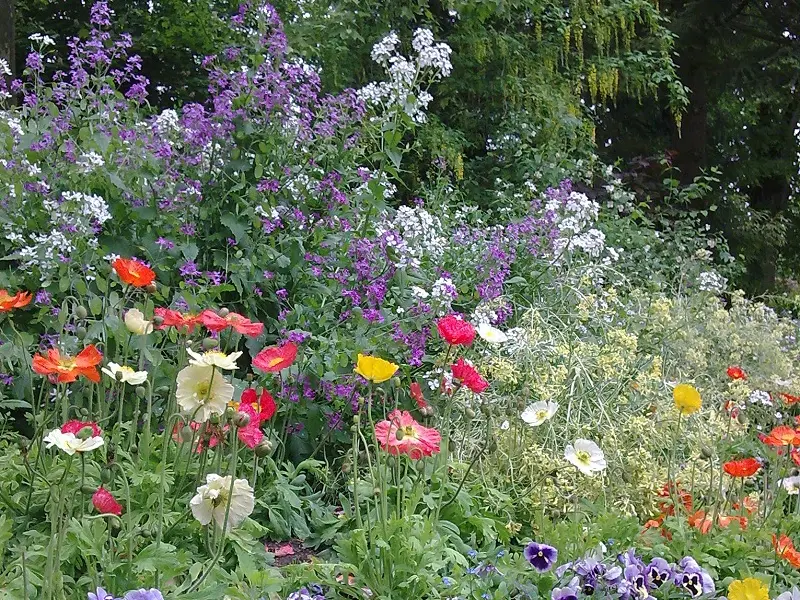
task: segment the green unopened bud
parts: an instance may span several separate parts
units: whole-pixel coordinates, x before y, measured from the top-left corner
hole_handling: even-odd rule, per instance
[[[116,372],[115,379],[118,381],[122,381],[124,378],[125,374],[121,370]]]
[[[212,414],[209,419],[209,422],[214,425],[219,424],[220,420],[220,416],[216,414]]]
[[[105,484],[109,484],[113,479],[113,474],[110,468],[104,468],[100,471],[100,475],[101,481]]]
[[[405,435],[404,431],[402,429],[398,428],[395,434],[396,440],[400,441],[404,439]]]
[[[474,409],[470,408],[466,408],[465,410],[465,414],[468,418],[472,419],[476,417],[476,413]]]
[[[235,253],[235,257],[238,258],[242,258],[243,254],[242,250],[237,250]]]
[[[392,377],[391,382],[393,386],[399,388],[402,384],[401,380],[399,377],[395,376],[396,377]]]
[[[219,346],[219,341],[214,338],[210,337],[203,339],[202,345],[204,350],[211,350]]]
[[[180,436],[182,441],[187,443],[191,441],[193,436],[193,431],[189,425],[184,425],[180,432]]]
[[[89,413],[89,410],[86,408],[84,407],[79,410],[79,414],[83,417],[88,417]]]
[[[234,415],[232,420],[234,425],[239,428],[246,427],[250,423],[251,419],[250,415],[246,413],[242,412],[236,412]]]
[[[97,488],[91,485],[87,484],[86,484],[81,487],[81,492],[86,495],[90,496],[94,494],[97,490]]]
[[[454,453],[456,450],[456,444],[453,440],[449,440],[448,445],[448,450],[450,453]]]
[[[701,449],[701,455],[704,459],[709,460],[713,457],[713,453],[712,449],[707,446],[702,446]]]
[[[358,425],[360,421],[360,416],[357,414],[353,416],[353,423],[356,425]]]
[[[247,373],[247,374],[245,377],[246,381],[250,383],[254,381],[255,378],[253,373]]]
[[[88,313],[87,309],[83,306],[82,305],[78,305],[75,310],[75,316],[80,319],[86,319],[88,315]]]
[[[93,436],[93,431],[92,427],[86,426],[79,430],[76,437],[82,440],[86,440]]]
[[[153,533],[149,527],[142,527],[140,531],[141,536],[145,539],[149,539],[149,538],[153,537]]]
[[[24,438],[20,438],[17,443],[18,446],[21,452],[24,454],[28,451],[29,446],[29,442],[28,440]]]
[[[232,419],[235,413],[236,412],[234,408],[230,406],[229,405],[226,409],[224,414],[226,419],[228,420]]]
[[[273,444],[268,440],[264,439],[256,445],[254,449],[256,456],[262,458],[270,455],[273,449]]]
[[[135,389],[136,396],[141,399],[144,399],[146,395],[146,390],[144,386],[137,386]]]
[[[230,313],[229,309],[225,308],[220,308],[218,311],[218,315],[223,318],[227,317]]]
[[[352,464],[348,462],[344,462],[341,467],[341,471],[346,474],[350,472],[352,468]]]
[[[155,283],[151,283],[145,287],[145,289],[148,293],[155,294],[157,291],[157,286]]]
[[[377,497],[378,496],[381,494],[381,490],[379,487],[375,487],[373,490],[373,495]]]
[[[110,529],[115,532],[121,530],[122,523],[120,519],[115,515],[109,515],[109,521],[108,521]]]
[[[155,326],[159,326],[163,325],[164,321],[164,317],[156,315],[152,320],[152,321]]]
[[[742,412],[740,412],[737,417],[737,421],[741,424],[745,424],[746,422],[746,418],[744,413]]]
[[[82,326],[80,326],[76,328],[75,333],[76,337],[81,341],[85,339],[88,333],[87,329]]]

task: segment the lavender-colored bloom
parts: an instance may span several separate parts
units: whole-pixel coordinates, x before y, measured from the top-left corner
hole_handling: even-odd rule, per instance
[[[4,385],[9,386],[13,384],[13,376],[9,374],[4,373],[0,373],[0,384]]]
[[[286,289],[282,288],[277,290],[276,291],[275,293],[278,298],[282,300],[286,300],[288,297],[288,292]]]
[[[163,250],[170,250],[174,248],[175,244],[171,241],[160,236],[155,243]]]
[[[550,570],[557,560],[558,552],[556,548],[545,544],[540,544],[536,542],[530,542],[524,550],[524,556],[528,561],[538,572],[542,573]]]
[[[164,600],[161,592],[154,588],[148,590],[141,588],[143,589],[129,591],[124,595],[124,600]]]
[[[551,595],[551,600],[577,600],[578,596],[578,590],[572,587],[565,587],[561,588],[553,588]]]
[[[42,305],[49,305],[51,302],[51,297],[48,291],[44,289],[40,289],[36,294],[35,299],[35,303]]]
[[[705,595],[709,595],[715,593],[715,584],[708,572],[701,568],[695,560],[691,557],[685,557],[679,563],[678,567],[684,571],[675,575],[674,580],[675,585],[682,588],[689,593],[691,597],[696,598]]]
[[[88,600],[116,600],[113,595],[109,594],[104,588],[98,587],[95,592],[88,592]]]
[[[668,581],[671,580],[674,575],[674,571],[670,565],[664,558],[656,557],[647,565],[647,573],[650,583],[655,587],[659,587]]]

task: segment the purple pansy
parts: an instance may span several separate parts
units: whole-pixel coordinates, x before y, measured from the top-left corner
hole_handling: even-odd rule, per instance
[[[528,561],[538,572],[542,573],[550,570],[554,565],[557,560],[558,552],[556,548],[545,544],[540,544],[536,542],[530,542],[524,550],[524,556]]]

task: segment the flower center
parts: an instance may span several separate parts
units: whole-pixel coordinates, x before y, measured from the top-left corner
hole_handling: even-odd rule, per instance
[[[204,399],[209,395],[210,389],[210,382],[206,381],[197,383],[195,388],[195,392],[197,396],[199,396]]]
[[[541,410],[537,411],[536,416],[538,420],[546,420],[548,414],[546,410]]]
[[[61,372],[68,372],[72,371],[75,367],[75,359],[66,358],[64,359],[60,359],[57,364],[56,369]]]
[[[590,464],[591,456],[588,451],[580,450],[576,452],[576,459],[580,462],[588,465]]]
[[[413,426],[404,426],[406,427],[401,427],[400,429],[403,433],[405,437],[411,437],[416,438],[416,434],[415,430]]]

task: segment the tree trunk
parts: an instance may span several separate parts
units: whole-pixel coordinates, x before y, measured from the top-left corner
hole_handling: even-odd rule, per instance
[[[13,75],[7,78],[7,83],[13,76],[15,69],[15,27],[14,23],[15,17],[15,0],[0,0],[0,59],[6,60]]]

